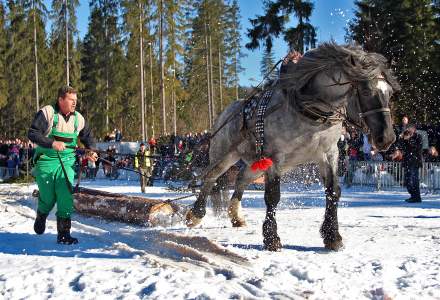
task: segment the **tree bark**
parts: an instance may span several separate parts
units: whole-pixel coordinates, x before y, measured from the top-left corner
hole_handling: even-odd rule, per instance
[[[91,189],[81,188],[79,193],[74,193],[74,204],[76,211],[83,214],[97,216],[107,219],[136,224],[154,226],[159,224],[164,217],[171,220],[174,215],[183,209],[174,203],[169,203],[159,200],[106,192]]]

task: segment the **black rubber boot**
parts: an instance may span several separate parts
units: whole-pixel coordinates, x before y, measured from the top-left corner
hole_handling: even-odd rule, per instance
[[[60,244],[67,244],[69,245],[78,243],[78,239],[75,238],[70,235],[71,224],[71,220],[70,218],[66,219],[57,217],[57,232],[58,230],[57,243]]]
[[[35,233],[40,235],[44,233],[45,231],[46,220],[48,215],[49,214],[44,214],[37,210],[37,214],[34,225],[34,229]]]

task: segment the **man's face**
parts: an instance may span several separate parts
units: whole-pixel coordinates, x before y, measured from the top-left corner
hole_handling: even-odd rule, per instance
[[[145,146],[143,145],[141,146],[140,147],[140,151],[143,152],[144,152],[145,148]]]
[[[403,117],[402,119],[402,123],[403,125],[407,125],[409,121],[408,117]]]
[[[75,111],[77,100],[77,94],[73,93],[67,93],[63,99],[62,97],[58,98],[58,102],[61,113],[64,114],[74,113]]]

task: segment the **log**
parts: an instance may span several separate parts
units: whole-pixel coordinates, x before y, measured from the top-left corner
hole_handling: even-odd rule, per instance
[[[171,225],[182,220],[181,216],[184,214],[182,207],[174,203],[160,200],[114,193],[85,188],[81,187],[78,191],[74,193],[74,206],[77,212],[85,215],[98,216],[111,221],[118,221],[140,225],[155,226],[163,225],[161,226]],[[34,191],[33,195],[38,197],[38,191]]]

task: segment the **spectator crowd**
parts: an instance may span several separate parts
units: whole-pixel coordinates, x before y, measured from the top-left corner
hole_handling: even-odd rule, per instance
[[[28,165],[27,166],[28,158],[31,158],[34,152],[34,145],[26,140],[17,139],[0,139],[0,179],[10,178],[17,177],[21,170],[25,170]]]

